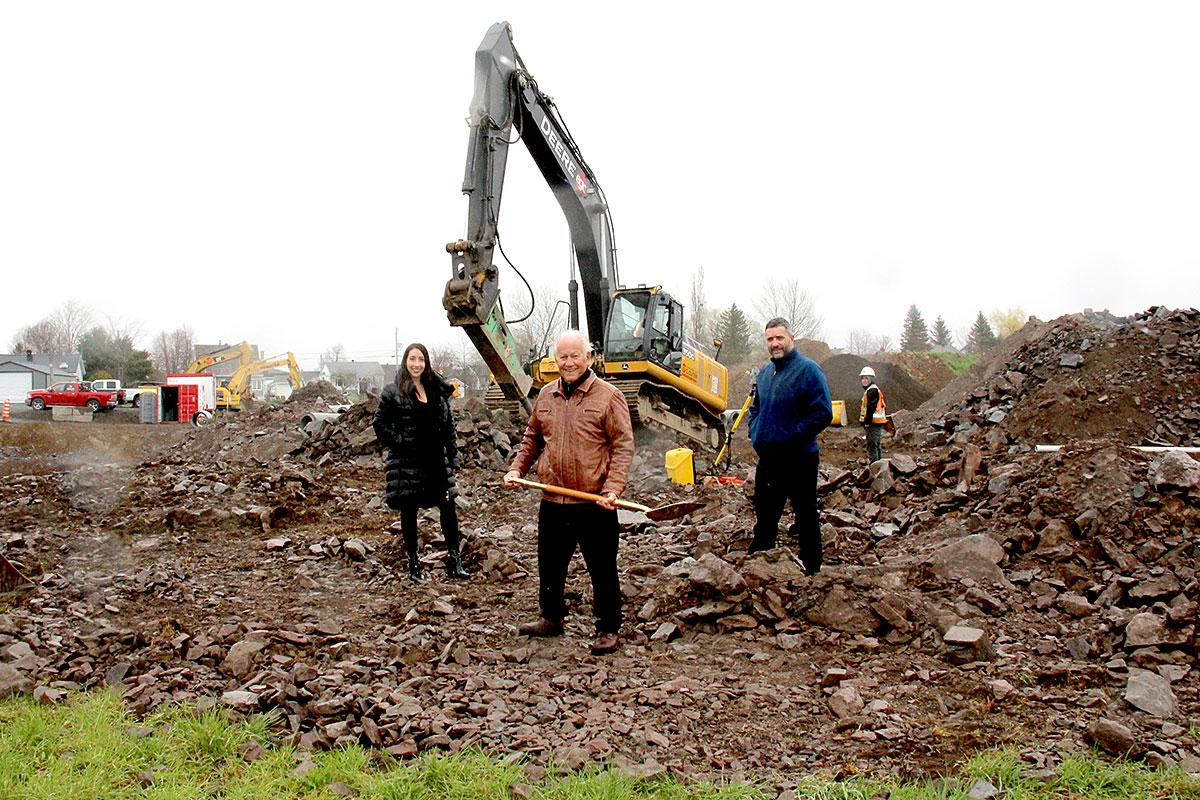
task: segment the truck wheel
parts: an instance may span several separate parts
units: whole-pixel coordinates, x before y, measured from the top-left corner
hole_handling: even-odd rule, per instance
[[[38,397],[31,400],[31,406],[34,410],[38,411],[42,411],[46,408],[46,404],[43,398]]]
[[[86,405],[89,410],[93,412],[99,411],[100,407],[100,402],[96,398],[92,398],[87,401]]]

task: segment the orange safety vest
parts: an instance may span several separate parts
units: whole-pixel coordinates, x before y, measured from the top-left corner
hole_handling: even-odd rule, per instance
[[[860,407],[859,422],[862,423],[865,421],[868,398],[868,391],[873,386],[878,390],[879,394],[878,402],[872,415],[871,424],[880,425],[885,425],[887,421],[886,407],[882,390],[877,384],[870,384],[864,392]]]

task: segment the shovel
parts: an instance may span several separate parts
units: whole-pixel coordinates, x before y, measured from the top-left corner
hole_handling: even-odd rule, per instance
[[[619,508],[644,513],[651,521],[661,521],[679,518],[703,507],[706,503],[694,501],[677,502],[653,508],[637,503],[625,500],[617,499],[614,504]],[[600,495],[517,478],[513,482],[522,487],[541,490],[550,493],[594,502],[603,499]]]
[[[5,557],[3,553],[0,553],[0,590],[5,592],[14,590],[26,584],[32,585],[32,581],[23,574]]]

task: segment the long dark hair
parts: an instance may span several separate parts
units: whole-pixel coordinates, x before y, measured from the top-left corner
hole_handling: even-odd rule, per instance
[[[401,395],[406,396],[413,391],[414,384],[406,366],[409,353],[414,349],[418,350],[423,354],[425,361],[425,367],[420,379],[428,395],[437,391],[434,379],[434,374],[428,350],[422,343],[414,342],[406,347],[397,369],[395,380],[395,384]]]

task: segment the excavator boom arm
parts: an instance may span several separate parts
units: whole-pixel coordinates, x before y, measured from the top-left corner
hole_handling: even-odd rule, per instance
[[[552,100],[541,92],[516,51],[508,22],[492,25],[476,52],[475,90],[470,112],[471,131],[463,190],[469,200],[467,237],[446,245],[452,256],[452,276],[442,300],[452,324],[464,328],[507,396],[530,408],[528,394],[531,381],[519,364],[514,339],[499,309],[499,281],[493,258],[498,239],[498,222],[511,129],[515,127],[566,216],[582,282],[589,339],[601,344],[612,290],[618,283],[612,229],[602,190],[560,117]],[[571,323],[578,324],[576,311]]]
[[[248,342],[244,341],[237,345],[234,345],[199,356],[188,365],[184,372],[188,374],[200,373],[214,365],[237,359],[241,365],[249,363],[253,358],[253,348]]]
[[[298,365],[293,354],[289,352],[285,356],[263,359],[248,363],[238,369],[231,377],[225,387],[232,393],[239,395],[244,392],[252,375],[279,366],[287,365],[289,369],[289,377],[295,390],[301,388],[302,383]]]

